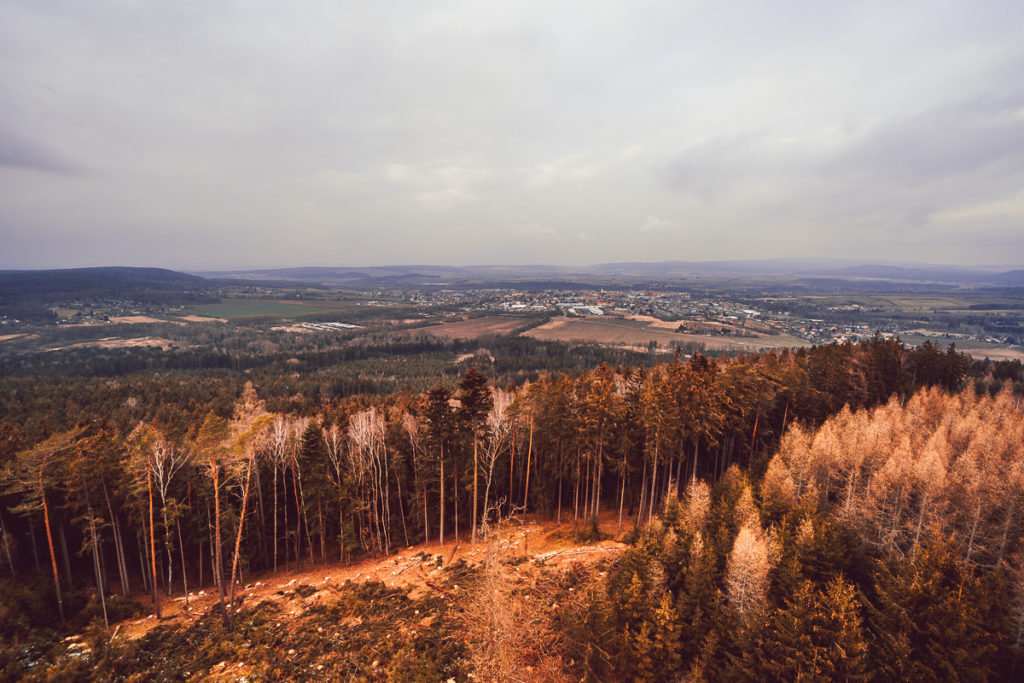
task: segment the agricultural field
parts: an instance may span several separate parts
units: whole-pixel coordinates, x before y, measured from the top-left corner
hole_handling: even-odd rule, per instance
[[[967,354],[977,360],[989,359],[994,361],[1009,360],[1024,360],[1024,348],[1017,346],[1012,346],[968,340],[962,340],[935,335],[908,334],[899,336],[904,343],[913,346],[919,346],[928,341],[942,348],[946,347],[951,343],[955,344],[957,350]]]
[[[703,344],[706,349],[739,352],[750,352],[768,348],[808,346],[806,341],[786,335],[780,335],[734,338],[718,336],[680,333],[645,321],[617,319],[577,318],[559,318],[527,331],[522,335],[545,341],[583,341],[614,346],[645,347],[652,341],[660,347],[691,344]]]
[[[512,316],[494,315],[477,317],[407,330],[408,334],[415,336],[427,335],[447,339],[474,339],[486,336],[499,336],[510,335],[537,319],[525,316]]]
[[[293,318],[311,314],[351,310],[351,304],[344,302],[336,302],[322,301],[314,302],[273,299],[257,299],[231,298],[218,303],[197,305],[187,308],[182,312],[190,319],[200,316],[215,319],[230,319],[260,316],[273,316],[285,318]]]

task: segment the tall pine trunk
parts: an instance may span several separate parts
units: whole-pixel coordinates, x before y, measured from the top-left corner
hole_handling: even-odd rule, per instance
[[[473,509],[472,530],[471,537],[474,544],[476,540],[477,519],[478,513],[478,460],[477,437],[474,432],[473,447]]]
[[[151,593],[154,604],[157,619],[161,619],[161,613],[158,594],[155,540],[154,521],[154,507],[152,485],[152,470],[150,466],[147,470],[147,481],[149,512],[149,527],[150,555],[152,574],[152,589]]]
[[[45,458],[43,464],[40,468],[38,479],[38,488],[42,503],[44,515],[44,522],[51,559],[52,569],[55,591],[59,613],[62,624],[65,622],[65,617],[63,605],[63,599],[61,590],[55,549],[53,541],[47,501],[46,498],[43,483],[43,467],[45,467]]]
[[[220,608],[223,612],[226,595],[223,582],[223,573],[221,533],[221,516],[219,494],[219,465],[215,464],[213,472],[213,481],[215,509],[214,553],[216,565],[214,569],[216,586],[217,588]]]
[[[276,574],[277,568],[278,542],[278,507],[277,484],[277,467],[274,463],[273,470],[273,540],[272,544],[273,548],[273,569]]]
[[[443,442],[440,446],[440,513],[439,534],[440,546],[443,547],[445,543],[445,488],[444,461]]]
[[[230,610],[233,615],[235,606],[235,587],[240,550],[241,542],[243,534],[248,501],[252,470],[255,457],[255,451],[250,456],[248,464],[245,484],[243,492],[242,506],[239,520],[230,578]]]
[[[187,611],[189,607],[189,597],[187,575],[186,559],[184,549],[182,536],[180,526],[180,521],[176,519],[175,523],[179,544],[182,569],[182,575],[185,603],[185,607]]]
[[[528,502],[529,486],[531,469],[533,434],[534,428],[533,413],[531,412],[529,437],[527,458],[524,489],[523,504],[524,515],[528,510]]]

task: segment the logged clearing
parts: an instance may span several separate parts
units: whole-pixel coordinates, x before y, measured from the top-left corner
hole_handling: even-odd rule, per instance
[[[644,347],[653,340],[659,347],[690,343],[701,344],[708,349],[742,352],[750,352],[768,348],[808,346],[808,342],[786,335],[734,338],[708,335],[686,334],[654,326],[637,320],[587,318],[559,318],[524,332],[523,336],[545,341],[580,342],[594,342],[600,344],[635,348]]]
[[[372,558],[353,563],[328,562],[246,578],[246,583],[237,586],[236,591],[248,606],[267,601],[279,605],[283,616],[297,617],[316,606],[336,598],[347,582],[380,582],[407,592],[411,599],[438,592],[441,571],[462,559],[469,568],[479,567],[492,549],[482,538],[473,544],[466,537],[456,542],[450,537],[443,547],[435,540],[406,547],[386,558]],[[628,546],[613,539],[584,544],[574,542],[572,524],[547,521],[530,521],[512,526],[491,543],[498,543],[503,557],[526,557],[532,562],[501,567],[508,574],[557,570],[573,563],[592,564],[601,560],[617,557]],[[161,599],[162,619],[158,621],[154,615],[126,621],[117,626],[119,637],[138,639],[156,626],[170,622],[181,624],[197,620],[217,603],[216,588],[208,585],[190,590],[187,609],[184,595]],[[610,511],[602,514],[602,527],[609,531],[615,529],[617,517]],[[309,587],[316,590],[295,591],[299,587]],[[133,596],[150,605],[147,597]],[[623,529],[633,528],[630,521]]]
[[[427,335],[451,339],[473,339],[484,336],[493,336],[508,335],[530,322],[534,318],[510,316],[483,316],[473,318],[408,330],[406,333],[413,336]]]
[[[85,347],[108,348],[153,347],[158,347],[165,350],[179,346],[179,343],[165,338],[147,336],[143,337],[126,339],[116,338],[107,338],[91,341],[86,341],[49,349],[51,351],[64,350],[62,349]]]

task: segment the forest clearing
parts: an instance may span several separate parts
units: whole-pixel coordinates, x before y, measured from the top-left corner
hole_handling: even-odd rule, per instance
[[[457,540],[451,538],[445,545],[420,543],[397,550],[391,556],[346,562],[318,558],[316,564],[246,577],[247,584],[239,590],[240,598],[250,605],[266,601],[274,603],[290,603],[290,610],[303,610],[318,603],[337,597],[346,582],[378,582],[403,591],[414,599],[436,590],[430,584],[441,581],[443,568],[461,560],[468,569],[479,569],[492,549],[484,538],[474,543],[468,536]],[[504,561],[512,559],[525,560],[529,566],[502,564],[500,571],[518,573],[527,568],[555,570],[575,562],[586,564],[613,559],[625,549],[625,544],[610,539],[589,543],[576,541],[572,521],[559,523],[549,520],[532,519],[527,521],[506,519],[498,536],[492,540]],[[134,639],[142,637],[154,627],[171,623],[186,625],[196,620],[217,604],[216,587],[207,585],[194,588],[188,595],[188,608],[184,596],[164,598],[160,620],[153,614],[120,622],[119,636]],[[302,597],[302,602],[294,603],[296,589],[301,586],[313,586],[317,592]],[[605,527],[614,526],[615,514],[609,511],[605,516]],[[135,597],[152,609],[152,602],[145,596]]]

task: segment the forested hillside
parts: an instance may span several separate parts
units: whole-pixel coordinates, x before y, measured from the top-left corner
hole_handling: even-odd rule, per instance
[[[385,556],[412,543],[453,544],[457,538],[473,539],[500,515],[528,514],[572,523],[581,539],[616,533],[634,544],[605,575],[586,575],[545,615],[565,677],[599,680],[676,680],[685,673],[712,680],[731,678],[1013,678],[1017,665],[1020,621],[1017,594],[1024,480],[1019,399],[1007,390],[990,397],[992,374],[962,392],[970,361],[958,353],[875,338],[874,342],[711,360],[699,355],[646,368],[603,365],[579,375],[543,374],[534,382],[495,387],[476,367],[427,391],[284,401],[272,379],[245,384],[208,377],[196,384],[157,374],[122,397],[120,379],[82,378],[82,388],[119,400],[90,403],[87,390],[49,416],[39,393],[55,385],[18,379],[4,406],[2,507],[5,609],[1,614],[9,676],[49,656],[25,644],[130,609],[129,596],[147,596],[159,614],[161,604],[201,585],[218,592],[218,618],[235,623],[239,580],[260,572]]]

